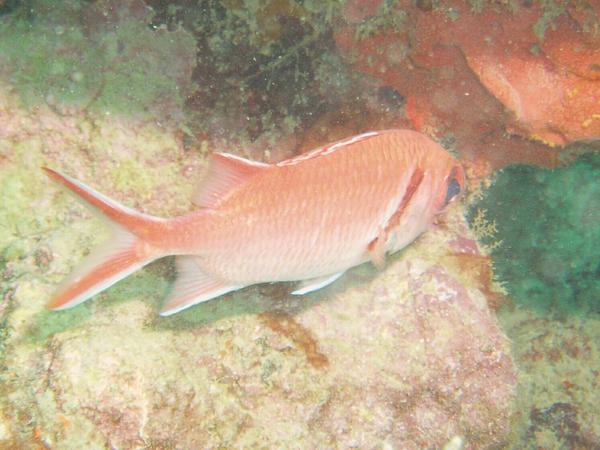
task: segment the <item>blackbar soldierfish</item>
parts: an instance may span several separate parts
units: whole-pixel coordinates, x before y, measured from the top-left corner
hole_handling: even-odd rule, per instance
[[[304,281],[292,294],[304,294],[330,284],[349,268],[371,260],[380,267],[386,255],[407,246],[431,224],[435,215],[460,193],[464,186],[464,175],[460,164],[445,150],[426,136],[410,130],[387,130],[362,134],[333,143],[276,164],[266,164],[223,153],[212,154],[209,173],[195,201],[199,208],[190,214],[169,219],[160,218],[137,212],[108,198],[82,183],[51,169],[45,168],[46,173],[107,220],[114,232],[112,238],[90,254],[63,283],[49,303],[50,309],[65,309],[81,303],[152,261],[168,255],[177,255],[178,277],[160,315],[166,316],[221,295],[256,283],[300,280]]]

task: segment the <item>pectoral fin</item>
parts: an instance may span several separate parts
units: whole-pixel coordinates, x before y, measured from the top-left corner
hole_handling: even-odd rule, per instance
[[[385,265],[386,248],[387,234],[385,230],[384,230],[368,245],[367,250],[369,254],[370,258],[372,262],[378,269],[382,269]]]
[[[300,287],[292,292],[293,295],[303,295],[320,289],[332,283],[344,274],[343,271],[334,274],[316,278],[311,279],[303,281],[300,285]]]

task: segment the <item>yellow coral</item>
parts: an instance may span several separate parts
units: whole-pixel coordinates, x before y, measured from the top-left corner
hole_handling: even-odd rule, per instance
[[[487,209],[477,208],[471,224],[472,229],[478,238],[478,240],[486,239],[492,242],[489,244],[481,244],[487,252],[497,248],[502,244],[502,240],[492,240],[495,236],[497,232],[497,226],[495,220],[489,221],[486,217]]]
[[[600,114],[592,114],[591,117],[587,118],[582,124],[582,128],[587,128],[592,124],[593,120],[600,120]]]

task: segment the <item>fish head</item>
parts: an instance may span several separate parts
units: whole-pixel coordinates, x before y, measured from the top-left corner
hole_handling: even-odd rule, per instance
[[[441,213],[452,203],[458,198],[460,198],[465,189],[465,177],[463,168],[458,161],[453,160],[446,171],[443,181],[439,186],[434,203],[434,208],[435,214]]]

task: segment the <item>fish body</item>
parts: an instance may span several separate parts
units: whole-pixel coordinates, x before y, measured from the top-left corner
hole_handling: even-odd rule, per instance
[[[460,164],[440,146],[425,136],[411,130],[387,130],[366,133],[333,143],[276,164],[265,164],[222,153],[212,155],[210,172],[194,200],[199,209],[190,214],[170,219],[163,219],[139,213],[116,203],[77,181],[50,169],[46,169],[48,174],[109,220],[116,236],[109,243],[92,254],[61,286],[48,306],[53,309],[63,309],[82,302],[151,261],[167,255],[177,255],[178,277],[160,315],[169,315],[193,305],[252,284],[267,282],[304,280],[303,286],[292,293],[303,294],[331,283],[348,269],[370,260],[381,267],[386,253],[392,253],[406,246],[427,229],[435,216],[464,189],[464,175]]]

